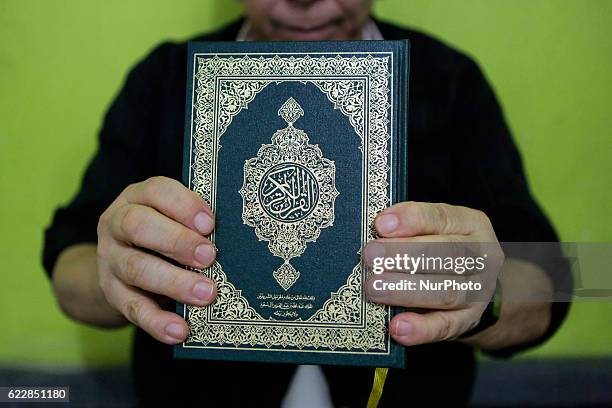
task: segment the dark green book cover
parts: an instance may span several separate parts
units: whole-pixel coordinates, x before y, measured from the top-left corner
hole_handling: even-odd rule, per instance
[[[404,350],[389,337],[388,326],[394,308],[367,302],[362,286],[368,272],[361,264],[361,247],[375,237],[372,225],[376,214],[391,204],[406,199],[407,115],[409,41],[351,41],[347,42],[226,42],[191,43],[189,47],[184,158],[184,183],[209,203],[216,215],[216,228],[211,238],[218,250],[217,262],[209,268],[199,271],[217,281],[218,297],[208,308],[177,304],[177,312],[187,320],[191,330],[186,342],[175,346],[175,358],[184,358],[394,367],[404,366]]]

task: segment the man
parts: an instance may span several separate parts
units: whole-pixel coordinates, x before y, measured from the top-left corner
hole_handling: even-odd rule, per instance
[[[134,345],[134,373],[138,394],[143,404],[168,403],[274,406],[281,402],[296,367],[283,365],[171,360],[171,345],[184,341],[189,330],[185,321],[170,310],[168,299],[201,306],[214,302],[216,291],[213,281],[177,266],[206,267],[214,261],[215,250],[206,236],[214,230],[215,216],[202,199],[179,183],[184,113],[186,46],[182,44],[162,44],[130,72],[124,87],[107,114],[100,136],[100,147],[88,169],[80,191],[70,205],[57,211],[51,227],[47,230],[44,263],[53,280],[54,291],[63,310],[74,319],[102,327],[117,327],[132,323],[138,327]],[[372,0],[245,0],[246,19],[194,40],[291,40],[410,39],[412,44],[410,89],[408,183],[412,202],[395,204],[378,215],[374,225],[382,239],[410,242],[424,236],[436,241],[556,241],[555,233],[529,193],[519,157],[494,95],[477,66],[467,57],[424,34],[371,20]],[[494,354],[507,355],[543,341],[554,332],[562,320],[567,308],[544,300],[529,303],[503,302],[498,322],[482,331],[477,328],[486,304],[442,297],[419,305],[407,294],[393,298],[368,291],[371,301],[430,309],[428,313],[403,312],[391,321],[389,329],[394,340],[407,347],[407,370],[390,370],[381,406],[451,403],[455,405],[467,404],[474,373],[473,347],[482,348]],[[369,368],[323,367],[335,406],[365,406],[374,372]],[[552,273],[526,261],[507,261],[499,283],[506,294],[517,290],[553,293]]]

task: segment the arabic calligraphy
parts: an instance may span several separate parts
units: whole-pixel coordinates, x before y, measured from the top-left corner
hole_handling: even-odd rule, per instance
[[[294,303],[284,302],[261,302],[259,306],[261,308],[284,309],[284,310],[291,309],[312,309],[314,304],[310,303],[300,303],[292,302]]]
[[[268,170],[264,175],[261,181],[259,189],[259,198],[264,211],[274,219],[283,222],[293,222],[301,220],[305,218],[314,210],[319,198],[319,188],[315,177],[312,172],[302,165],[295,163],[281,163]]]
[[[315,296],[311,295],[295,294],[259,293],[257,299],[260,301],[259,308],[264,309],[268,308],[274,310],[271,315],[280,318],[289,318],[301,320],[298,311],[309,311],[314,308],[314,304],[312,303],[315,299]]]
[[[272,254],[283,259],[283,263],[271,274],[278,284],[286,291],[290,289],[300,277],[300,272],[290,263],[291,259],[303,255],[307,242],[315,242],[323,229],[332,226],[334,221],[334,202],[339,193],[335,187],[335,163],[324,157],[318,145],[309,143],[309,138],[305,131],[294,126],[295,122],[306,113],[294,98],[289,97],[278,110],[278,115],[286,121],[287,126],[276,131],[271,138],[272,144],[264,144],[259,148],[257,156],[245,161],[243,186],[239,192],[243,198],[243,220],[245,224],[253,227],[259,240],[268,241],[268,248]]]
[[[286,318],[296,318],[299,316],[297,312],[293,311],[289,311],[277,310],[273,313],[274,316]]]
[[[276,300],[299,301],[313,301],[317,298],[313,295],[293,294],[283,294],[273,293],[275,294],[267,293],[260,293],[256,296],[258,300]]]

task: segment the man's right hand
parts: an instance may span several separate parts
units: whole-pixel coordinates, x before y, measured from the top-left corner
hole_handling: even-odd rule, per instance
[[[106,210],[100,217],[98,225],[97,267],[100,286],[109,304],[120,312],[129,321],[138,326],[163,343],[174,344],[181,342],[188,336],[188,324],[177,314],[162,309],[155,299],[162,295],[186,304],[202,306],[212,303],[216,296],[216,290],[213,282],[206,277],[176,266],[161,258],[158,254],[174,260],[180,264],[197,268],[207,267],[213,263],[216,253],[213,245],[205,236],[210,234],[214,227],[214,214],[202,198],[173,179],[162,177],[154,177],[142,182],[129,185]]]

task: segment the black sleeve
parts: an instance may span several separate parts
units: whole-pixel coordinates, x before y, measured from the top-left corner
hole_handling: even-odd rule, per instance
[[[155,119],[159,117],[159,87],[164,50],[167,45],[162,45],[134,67],[128,75],[123,87],[106,114],[99,136],[99,146],[84,175],[79,191],[67,206],[57,209],[50,225],[45,232],[43,254],[43,266],[50,277],[57,258],[65,248],[78,243],[97,243],[97,223],[101,214],[127,185],[141,181],[151,176],[152,168],[148,159],[156,147],[156,133],[159,127]]]
[[[451,143],[455,152],[453,168],[457,170],[450,175],[455,197],[461,197],[460,204],[484,211],[489,217],[500,242],[557,242],[558,238],[551,224],[538,205],[529,190],[521,159],[494,93],[478,66],[470,59],[464,58],[453,92],[454,98],[452,105],[453,118],[449,127]],[[551,278],[556,293],[570,293],[572,288],[571,272],[567,262],[555,262],[554,267],[542,257],[527,255],[528,260],[538,263]],[[493,352],[494,356],[507,357],[519,351],[541,344],[555,333],[568,313],[569,303],[553,302],[551,321],[546,334],[532,343]],[[551,259],[564,259],[560,252],[546,255]],[[526,250],[516,254],[506,254],[507,258],[530,253]]]

